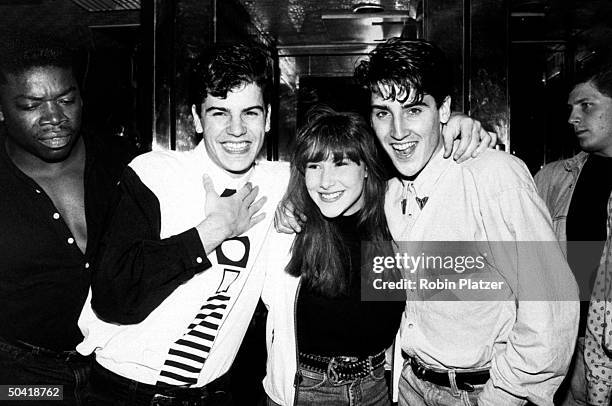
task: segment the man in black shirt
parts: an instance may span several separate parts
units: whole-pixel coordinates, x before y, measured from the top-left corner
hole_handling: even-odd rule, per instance
[[[101,142],[81,134],[82,101],[73,66],[73,54],[53,44],[41,44],[38,38],[35,47],[28,38],[4,43],[0,56],[0,193],[0,309],[0,385],[63,385],[63,404],[81,404],[81,391],[89,375],[90,360],[77,354],[74,347],[83,339],[77,321],[90,286],[90,264],[110,201],[110,197],[125,166],[132,156],[130,149]]]
[[[612,396],[612,359],[609,355],[610,345],[604,337],[605,324],[610,320],[609,298],[602,304],[602,292],[606,278],[606,266],[611,260],[610,246],[611,238],[610,226],[612,206],[612,64],[593,63],[582,71],[567,100],[571,111],[568,121],[573,127],[582,151],[577,155],[567,160],[554,162],[543,168],[535,177],[538,187],[552,214],[555,231],[560,241],[569,241],[567,249],[568,260],[579,284],[581,300],[581,309],[578,339],[573,361],[565,383],[557,393],[559,403],[565,406],[593,404],[609,404]],[[603,282],[596,286],[596,279]]]

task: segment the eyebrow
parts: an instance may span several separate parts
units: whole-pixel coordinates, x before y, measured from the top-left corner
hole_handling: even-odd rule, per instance
[[[584,103],[582,102],[587,102],[592,100],[592,98],[588,97],[584,97],[569,103],[568,104],[568,105],[577,104]]]
[[[423,106],[427,107],[428,105],[422,100],[418,102],[407,103],[402,105],[403,110],[404,109],[419,106]]]
[[[244,112],[252,110],[258,110],[262,112],[263,114],[264,110],[261,105],[255,105],[242,109],[242,112]],[[205,113],[210,112],[208,111],[216,110],[225,112],[229,112],[229,109],[222,107],[211,106],[205,110]]]
[[[418,106],[423,106],[427,107],[428,106],[425,102],[421,101],[419,102],[407,103],[400,106],[404,109],[413,107]],[[373,109],[389,110],[388,106],[376,104],[372,104],[370,109]]]
[[[43,101],[47,99],[48,98],[24,94],[21,94],[14,97],[14,100],[20,99],[26,99],[36,101]],[[76,86],[70,86],[72,87],[66,89],[57,95],[54,99],[59,98],[66,96],[68,94],[77,90]]]

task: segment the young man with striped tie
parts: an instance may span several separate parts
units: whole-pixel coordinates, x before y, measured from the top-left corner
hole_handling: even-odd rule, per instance
[[[227,405],[232,403],[226,377],[250,321],[261,292],[266,263],[260,252],[264,237],[271,226],[272,213],[285,191],[289,170],[287,163],[256,161],[266,133],[270,128],[270,103],[272,88],[272,62],[260,47],[237,44],[216,49],[209,53],[197,76],[200,93],[192,109],[196,129],[203,133],[203,140],[190,152],[157,151],[142,155],[130,164],[120,185],[121,195],[95,263],[91,299],[87,303],[78,322],[86,339],[76,348],[83,354],[95,353],[96,361],[92,370],[90,397],[93,404]],[[464,154],[471,155],[481,137],[486,148],[490,136],[472,130],[473,120],[459,116],[448,137],[461,133],[473,139]]]
[[[219,48],[201,66],[199,103],[192,107],[196,130],[203,133],[203,140],[190,152],[158,151],[142,155],[131,163],[121,182],[121,196],[96,260],[92,289],[91,306],[86,305],[79,322],[85,337],[77,350],[84,354],[96,353],[90,390],[93,404],[191,404],[222,405],[231,403],[225,374],[234,360],[259,298],[265,272],[254,268],[262,242],[270,224],[268,212],[274,209],[286,186],[288,167],[278,162],[255,162],[270,124],[270,100],[272,89],[272,62],[261,48],[242,45]]]

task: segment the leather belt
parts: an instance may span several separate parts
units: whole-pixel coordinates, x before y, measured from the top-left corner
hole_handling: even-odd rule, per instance
[[[362,378],[368,375],[374,370],[384,365],[385,361],[385,350],[372,356],[364,357],[338,356],[323,356],[299,352],[299,358],[300,368],[323,374],[327,374],[330,379],[336,382],[353,380]]]
[[[452,387],[448,371],[437,371],[425,365],[414,357],[408,355],[408,360],[414,374],[420,379],[437,385],[451,388]],[[481,371],[465,372],[455,371],[455,381],[458,389],[470,392],[474,391],[474,385],[483,385],[489,380],[490,376],[488,369]]]

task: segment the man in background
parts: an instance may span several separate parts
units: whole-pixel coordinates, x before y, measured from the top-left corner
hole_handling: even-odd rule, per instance
[[[610,331],[612,305],[605,290],[609,289],[612,254],[612,63],[596,58],[580,73],[568,98],[570,113],[568,121],[573,128],[582,151],[572,158],[547,164],[535,177],[539,191],[546,202],[551,213],[556,234],[559,241],[568,242],[567,249],[568,261],[579,283],[581,306],[578,340],[572,363],[566,381],[557,395],[562,405],[608,405],[611,399],[612,387],[612,359],[609,354],[612,347]]]
[[[98,243],[113,191],[122,171],[133,155],[127,145],[118,145],[110,138],[100,139],[84,134],[81,128],[82,101],[75,71],[73,53],[56,44],[39,38],[21,36],[17,38],[3,38],[0,54],[0,194],[0,309],[0,385],[63,385],[63,405],[81,404],[83,387],[88,378],[91,360],[76,353],[75,348],[82,338],[77,322],[90,285],[92,259]]]

